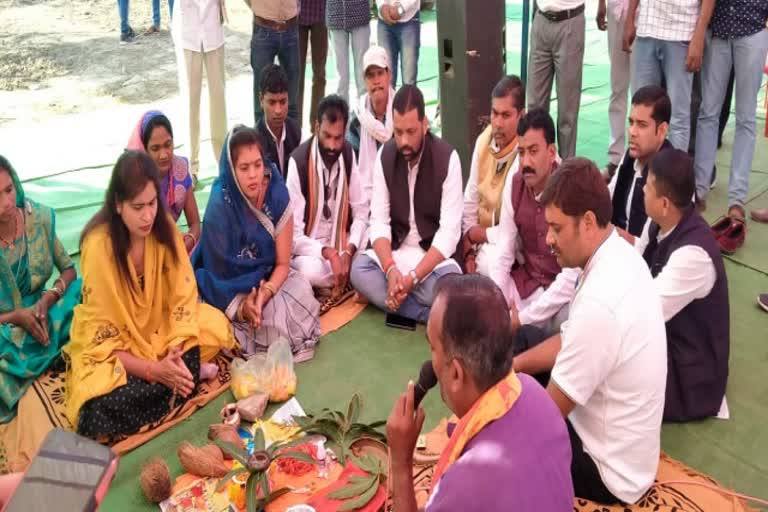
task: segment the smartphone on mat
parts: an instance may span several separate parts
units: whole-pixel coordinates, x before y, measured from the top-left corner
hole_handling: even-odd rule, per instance
[[[72,512],[94,512],[103,498],[117,469],[118,458],[111,449],[96,442],[58,428],[49,433],[9,501],[4,512],[47,512],[57,510]]]
[[[385,324],[390,327],[413,331],[416,329],[416,321],[406,317],[392,313],[386,313]]]

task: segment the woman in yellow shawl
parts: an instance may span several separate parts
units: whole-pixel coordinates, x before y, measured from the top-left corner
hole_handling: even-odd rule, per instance
[[[81,434],[102,440],[136,432],[144,425],[157,421],[191,397],[201,379],[215,375],[215,366],[203,364],[213,359],[220,349],[234,347],[234,340],[228,320],[220,311],[198,302],[197,286],[181,235],[174,227],[159,195],[160,179],[157,167],[149,156],[141,152],[127,151],[117,160],[106,194],[105,205],[86,226],[81,240],[83,287],[83,302],[75,309],[70,344],[64,349],[69,361],[66,411],[68,418]]]

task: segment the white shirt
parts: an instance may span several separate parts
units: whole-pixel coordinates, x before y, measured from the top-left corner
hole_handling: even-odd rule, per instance
[[[618,20],[622,20],[626,14],[628,10],[629,4],[629,0],[607,0],[607,7],[612,13],[614,17]]]
[[[279,141],[276,137],[269,126],[269,124],[265,122],[264,125],[266,126],[267,130],[274,142],[276,147],[279,163],[279,167],[281,170],[285,169],[284,162],[285,157],[284,154],[284,145],[286,138],[286,134],[287,130],[285,124],[283,126],[282,133]]]
[[[289,157],[288,170],[286,179],[293,209],[294,221],[294,227],[293,256],[312,256],[322,259],[322,248],[330,245],[330,236],[335,216],[326,221],[321,214],[318,220],[318,234],[327,233],[323,239],[314,239],[305,235],[305,227],[304,216],[307,202],[302,192],[295,158]],[[349,197],[352,219],[348,241],[359,250],[368,244],[365,238],[368,225],[369,207],[363,188],[356,160],[353,153],[353,162],[344,165],[352,165],[349,187]],[[338,161],[330,171],[332,181],[339,183],[339,166]],[[332,187],[331,191],[334,196],[328,203],[332,213],[336,211],[336,202],[335,198],[338,187]],[[317,161],[322,167],[322,173],[324,176],[327,170],[322,159],[318,156]],[[320,200],[323,200],[324,190],[320,185]]]
[[[479,217],[478,213],[480,198],[480,194],[478,188],[479,172],[478,168],[479,164],[479,138],[474,148],[471,162],[470,173],[464,195],[464,201],[462,223],[462,233],[466,233],[471,228],[479,223]],[[504,188],[506,188],[506,183],[511,181],[513,174],[518,171],[519,163],[519,159],[516,151],[512,151],[502,159],[494,160],[497,164],[505,164],[515,155],[515,160],[512,164],[506,175]],[[498,241],[498,237],[499,225],[500,219],[493,219],[493,226],[486,229],[486,236],[489,244],[494,244]],[[491,141],[491,147],[497,152],[497,146],[495,141]]]
[[[398,21],[398,23],[404,23],[410,21],[418,12],[420,8],[420,0],[379,0],[378,5],[380,10],[383,5],[394,5],[399,3],[404,8],[404,14]]]
[[[502,205],[500,222],[498,226],[498,259],[490,264],[490,278],[503,290],[508,290],[512,279],[510,271],[516,260],[523,261],[522,252],[522,242],[515,219],[515,213],[512,201],[512,174],[509,174],[502,196]],[[531,303],[517,302],[514,296],[508,298],[510,303],[514,301],[519,311],[518,316],[521,325],[534,324],[539,324],[548,320],[558,313],[562,308],[572,300],[574,293],[576,280],[581,270],[574,268],[566,268],[561,271],[547,289]]]
[[[700,0],[640,0],[638,9],[637,26],[637,37],[648,37],[666,41],[680,41],[689,42],[693,36],[700,12]]]
[[[694,300],[705,298],[709,295],[716,281],[716,272],[714,264],[706,251],[699,246],[691,245],[685,245],[672,252],[665,266],[653,280],[661,300],[664,320],[668,321]],[[645,232],[640,242],[635,244],[635,248],[642,255],[648,243],[649,234]],[[666,233],[659,233],[657,240],[659,244],[672,233],[675,227]]]
[[[176,0],[171,25],[172,36],[175,44],[186,50],[198,52],[209,52],[215,50],[224,45],[224,33],[221,18],[221,0]]]
[[[456,265],[451,258],[461,237],[462,193],[462,184],[461,163],[455,149],[450,156],[447,175],[443,183],[439,227],[433,238],[432,244],[446,259],[434,268],[449,264]],[[373,194],[371,203],[370,236],[371,242],[383,238],[391,241],[390,197],[383,171],[381,160],[382,146],[379,150],[374,167],[373,180]],[[415,219],[413,202],[416,180],[420,165],[416,165],[409,169],[408,179],[410,202],[410,213],[409,217],[410,231],[398,249],[393,251],[393,258],[400,272],[405,274],[416,268],[426,253],[419,244],[420,238]],[[381,266],[374,249],[369,249],[366,254],[377,262]]]
[[[646,263],[614,230],[588,262],[570,310],[569,319],[561,326],[562,346],[552,371],[551,379],[576,405],[568,417],[584,447],[595,463],[606,487],[617,497],[627,503],[635,503],[655,481],[660,453],[660,435],[665,396],[667,366],[666,333],[661,303]]]
[[[538,9],[543,12],[553,12],[574,9],[585,3],[584,0],[537,0],[536,3]]]

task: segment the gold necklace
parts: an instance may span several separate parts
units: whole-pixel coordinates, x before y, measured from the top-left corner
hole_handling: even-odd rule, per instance
[[[14,228],[12,232],[11,239],[9,240],[4,237],[0,236],[0,240],[7,246],[7,249],[11,250],[15,249],[14,243],[18,229],[18,212],[14,210]]]

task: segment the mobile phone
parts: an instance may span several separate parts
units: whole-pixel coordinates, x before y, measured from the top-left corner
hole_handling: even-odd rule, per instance
[[[9,501],[4,512],[47,512],[53,510],[77,512],[92,512],[97,510],[100,501],[117,469],[117,456],[110,448],[76,434],[57,428],[49,433]]]
[[[416,329],[416,321],[412,319],[399,315],[392,313],[386,313],[385,324],[390,327],[413,331]]]

